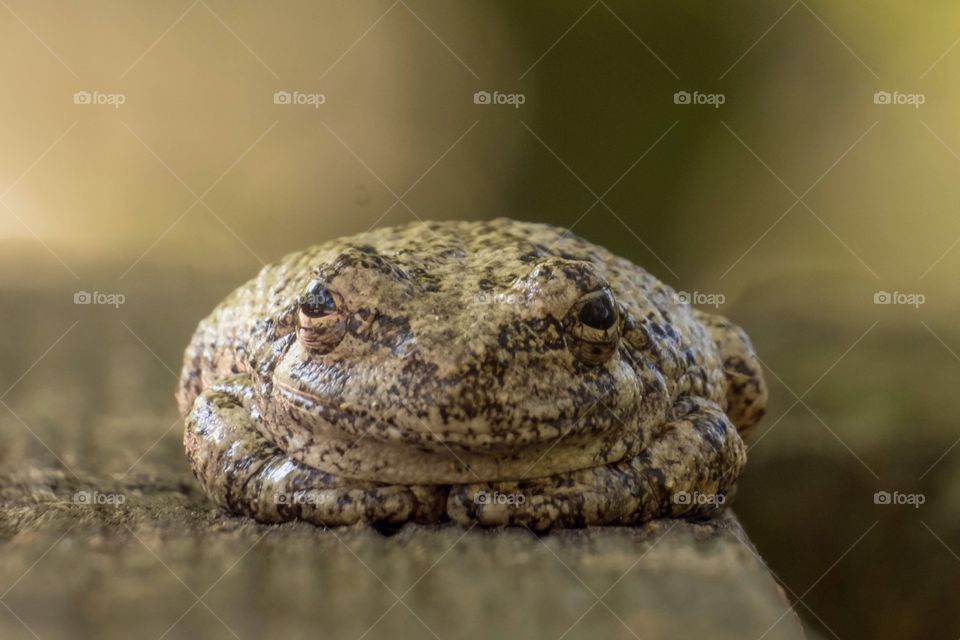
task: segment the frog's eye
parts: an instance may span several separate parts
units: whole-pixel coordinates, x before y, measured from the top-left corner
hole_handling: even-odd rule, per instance
[[[312,281],[301,295],[298,302],[298,339],[306,348],[318,353],[326,353],[335,347],[343,338],[346,328],[345,316],[339,295],[329,290],[320,282]]]
[[[616,305],[610,291],[605,288],[593,294],[588,294],[580,308],[578,318],[585,326],[602,331],[608,330],[616,324],[618,319]]]
[[[576,301],[569,311],[564,321],[566,344],[573,354],[585,364],[596,365],[606,361],[612,356],[618,346],[620,333],[620,320],[618,306],[610,290],[605,288],[586,294]]]
[[[300,314],[309,318],[318,318],[329,315],[336,312],[337,308],[337,304],[329,290],[317,281],[313,281],[301,295],[299,303],[299,308]]]

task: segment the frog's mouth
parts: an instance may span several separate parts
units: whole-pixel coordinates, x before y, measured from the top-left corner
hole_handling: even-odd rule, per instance
[[[654,421],[640,423],[635,415],[625,418],[606,415],[596,404],[575,419],[545,420],[501,427],[494,433],[489,433],[486,425],[461,425],[455,431],[447,425],[432,425],[419,418],[407,418],[408,423],[284,385],[276,384],[279,395],[288,412],[303,428],[293,432],[279,421],[265,420],[265,425],[282,449],[305,464],[347,478],[384,483],[421,484],[448,484],[527,479],[609,464],[638,453],[650,436]],[[630,423],[635,429],[623,429]]]
[[[600,403],[594,403],[579,415],[573,418],[549,417],[491,429],[489,424],[480,419],[455,425],[433,424],[431,420],[407,414],[401,418],[385,414],[379,415],[372,410],[279,383],[277,387],[284,401],[299,414],[308,421],[318,435],[326,431],[339,431],[348,436],[370,438],[386,442],[436,449],[451,447],[465,451],[492,452],[502,448],[551,443],[559,439],[587,435],[595,435],[606,426],[593,419],[599,412]]]

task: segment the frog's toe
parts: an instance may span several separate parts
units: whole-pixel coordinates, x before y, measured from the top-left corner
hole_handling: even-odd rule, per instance
[[[435,522],[440,518],[445,507],[445,492],[440,492],[438,487],[381,486],[360,483],[352,485],[301,464],[299,469],[283,460],[272,469],[266,469],[259,474],[267,481],[263,484],[253,483],[247,500],[241,502],[237,510],[258,520],[268,522],[281,522],[293,520],[302,520],[320,525],[331,526],[351,525],[356,523],[397,525],[409,522]],[[295,476],[306,473],[307,483]],[[310,488],[295,488],[304,485]]]
[[[489,527],[523,526],[536,532],[558,527],[580,527],[598,524],[627,523],[637,511],[638,501],[632,494],[607,491],[597,491],[595,486],[577,483],[583,479],[559,478],[555,482],[548,478],[526,482],[465,485],[454,487],[448,499],[447,512],[451,519],[462,525],[474,523]]]

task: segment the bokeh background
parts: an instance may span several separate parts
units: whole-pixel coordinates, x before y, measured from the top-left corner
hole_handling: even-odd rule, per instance
[[[183,349],[197,321],[233,288],[285,253],[337,236],[413,220],[508,216],[557,224],[634,260],[706,308],[727,315],[746,328],[769,370],[770,413],[755,434],[735,510],[812,633],[837,638],[954,638],[960,635],[960,614],[948,599],[960,586],[960,430],[956,405],[960,370],[957,281],[960,270],[960,7],[950,2],[674,2],[320,2],[113,2],[0,0],[0,287],[0,466],[47,465],[121,477],[179,462],[180,427],[171,394]],[[122,295],[123,305],[73,304],[77,292]],[[521,95],[522,105],[476,103],[475,93]],[[875,504],[878,490],[912,496],[922,505]],[[275,103],[276,91],[306,104]]]

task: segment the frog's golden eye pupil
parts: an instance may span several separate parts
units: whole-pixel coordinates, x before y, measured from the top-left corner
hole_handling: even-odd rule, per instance
[[[602,293],[585,304],[581,308],[578,316],[580,321],[587,326],[599,330],[606,330],[612,327],[617,321],[617,315],[613,298],[609,291],[604,290]]]
[[[323,285],[318,282],[313,282],[301,296],[300,303],[300,309],[303,314],[311,318],[316,318],[326,316],[336,312],[337,308],[336,302],[331,294]]]

